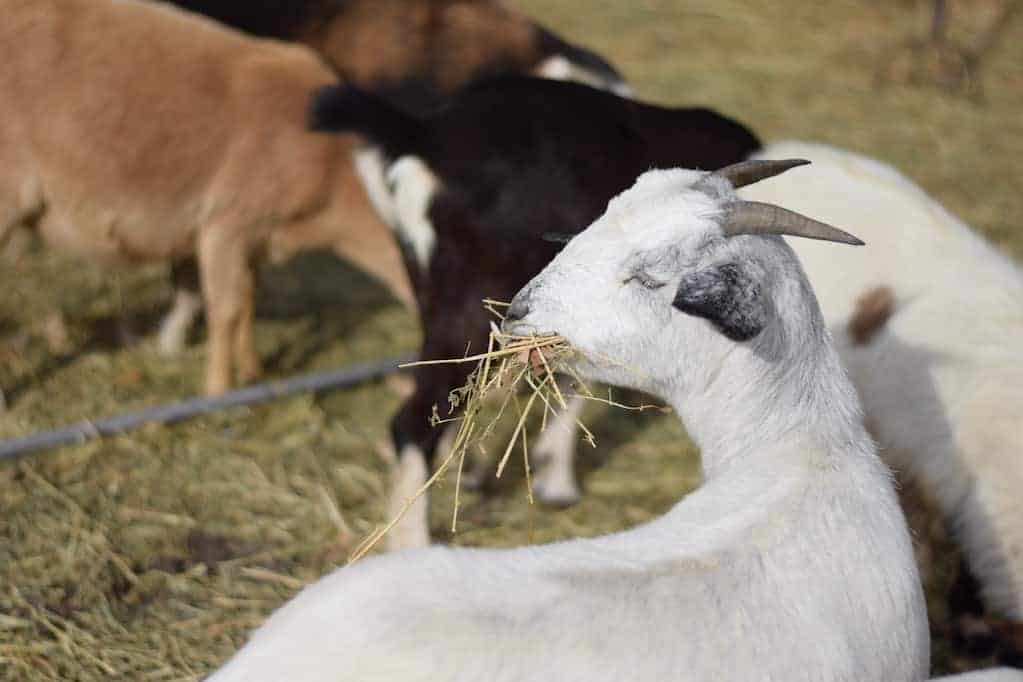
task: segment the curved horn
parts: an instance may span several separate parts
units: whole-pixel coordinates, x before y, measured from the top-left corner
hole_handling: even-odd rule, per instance
[[[863,241],[842,230],[772,204],[748,201],[739,201],[727,206],[722,223],[722,228],[726,237],[747,234],[767,234],[788,235],[855,245],[864,245]]]
[[[792,168],[809,164],[810,161],[803,159],[787,159],[783,160],[751,160],[732,164],[711,173],[711,175],[723,178],[729,181],[735,189],[743,187],[780,174]]]

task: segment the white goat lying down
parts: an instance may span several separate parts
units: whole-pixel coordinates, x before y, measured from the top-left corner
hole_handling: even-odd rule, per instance
[[[793,243],[836,339],[842,359],[860,395],[870,429],[886,462],[939,506],[962,545],[988,607],[1009,618],[1023,622],[1023,271],[930,197],[923,190],[889,166],[843,150],[802,142],[772,143],[759,155],[763,158],[801,157],[814,163],[742,192],[744,198],[781,204],[815,218],[847,226],[868,243],[854,254],[803,240]],[[872,303],[888,298],[890,319],[880,328],[871,329]]]
[[[930,640],[925,609],[907,530],[886,468],[879,460],[806,278],[780,233],[857,243],[851,235],[772,206],[741,202],[731,188],[782,171],[794,162],[760,162],[709,173],[679,169],[647,172],[515,297],[505,328],[516,333],[563,333],[581,353],[575,368],[589,379],[636,388],[662,397],[674,407],[703,451],[704,485],[656,521],[614,535],[511,550],[432,548],[381,555],[337,571],[309,588],[271,617],[214,680],[590,680],[741,680],[889,682],[926,680]]]

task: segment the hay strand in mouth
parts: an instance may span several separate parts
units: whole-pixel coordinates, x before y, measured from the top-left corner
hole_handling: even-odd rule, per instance
[[[397,515],[358,546],[349,558],[349,564],[365,556],[400,521],[411,506],[456,462],[455,501],[452,517],[452,533],[457,531],[462,475],[465,459],[471,447],[484,444],[511,403],[515,403],[519,413],[513,435],[505,449],[498,466],[498,478],[503,473],[516,443],[522,440],[524,457],[529,457],[525,444],[526,422],[538,395],[543,393],[543,402],[549,407],[552,397],[548,394],[556,390],[559,404],[565,404],[559,389],[551,389],[557,385],[546,356],[559,359],[569,356],[573,351],[564,338],[559,336],[521,336],[505,334],[494,327],[490,333],[487,352],[451,359],[425,360],[404,365],[408,366],[476,362],[478,366],[470,373],[465,385],[452,390],[449,395],[450,413],[460,408],[461,415],[448,417],[439,415],[436,406],[431,421],[435,427],[454,421],[459,425],[450,450],[435,471],[413,495],[404,501]],[[523,409],[518,402],[515,392],[534,368],[533,360],[535,356],[543,357],[544,376],[538,382],[526,381],[532,392]],[[508,392],[495,416],[480,427],[480,412],[490,396],[502,390]],[[494,306],[500,302],[487,301]]]
[[[385,535],[396,526],[416,501],[457,462],[451,532],[457,532],[463,469],[468,451],[474,446],[486,453],[486,444],[510,404],[514,404],[518,414],[512,434],[497,463],[496,478],[502,477],[517,444],[521,442],[529,503],[533,504],[532,471],[529,461],[527,422],[538,400],[542,403],[540,431],[547,429],[548,417],[568,408],[568,398],[576,398],[638,411],[659,407],[652,405],[625,405],[613,400],[609,391],[606,399],[593,394],[582,378],[567,361],[578,352],[561,335],[525,336],[504,333],[492,323],[486,352],[456,358],[425,360],[403,364],[402,368],[424,365],[476,363],[465,384],[449,392],[450,416],[442,416],[435,405],[431,423],[436,427],[451,423],[459,424],[451,448],[435,471],[413,495],[404,501],[397,515],[358,546],[349,558],[349,563],[355,562],[370,552]],[[481,413],[486,402],[499,391],[507,391],[494,417],[483,421]],[[565,371],[577,389],[566,396],[555,376],[555,371]],[[596,448],[595,434],[579,419],[574,419],[587,443]],[[510,304],[484,298],[484,306],[496,316],[503,319],[500,309]],[[523,405],[518,396],[518,390],[524,383],[528,393]]]

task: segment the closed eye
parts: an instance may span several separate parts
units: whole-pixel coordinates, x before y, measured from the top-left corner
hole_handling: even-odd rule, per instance
[[[636,282],[645,288],[651,290],[655,290],[664,287],[667,283],[654,279],[644,272],[638,271],[631,274],[623,280],[623,284],[627,284],[631,282]]]

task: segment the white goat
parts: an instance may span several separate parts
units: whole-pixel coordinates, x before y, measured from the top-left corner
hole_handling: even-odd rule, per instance
[[[868,424],[887,463],[901,476],[913,481],[938,505],[962,545],[988,607],[1011,619],[1023,621],[1023,271],[914,184],[889,166],[843,150],[802,142],[782,142],[769,145],[760,155],[764,158],[801,157],[814,164],[743,191],[743,197],[781,204],[819,219],[848,226],[868,243],[854,254],[805,241],[793,245],[820,301],[846,367],[861,396]],[[882,286],[895,303],[890,319],[869,338],[855,339],[848,331],[866,294]]]
[[[387,554],[337,571],[306,590],[278,612],[213,680],[707,680],[920,681],[928,676],[929,638],[924,603],[905,524],[886,470],[863,427],[858,402],[822,322],[813,294],[791,249],[777,236],[737,236],[776,232],[853,242],[847,234],[774,207],[739,202],[728,180],[742,184],[790,166],[783,162],[731,168],[718,175],[686,170],[648,171],[517,296],[510,311],[509,332],[563,333],[580,352],[575,368],[593,380],[634,387],[661,396],[673,405],[702,449],[705,484],[656,521],[614,535],[511,550],[432,548]]]
[[[936,502],[964,549],[988,607],[1010,619],[1023,620],[1023,350],[1023,271],[892,167],[850,152],[809,142],[786,141],[768,145],[757,158],[806,158],[813,164],[742,191],[742,197],[783,205],[823,220],[846,225],[866,240],[866,248],[852,253],[802,239],[793,245],[817,294],[843,360],[861,397],[869,426],[887,463],[904,479],[918,484],[927,498]],[[850,333],[872,291],[887,293],[895,303],[890,319],[877,319],[881,326],[866,340]],[[556,461],[543,471],[557,473],[556,484],[566,498],[573,495],[571,447],[550,450]],[[572,444],[577,438],[572,424],[565,440]]]

